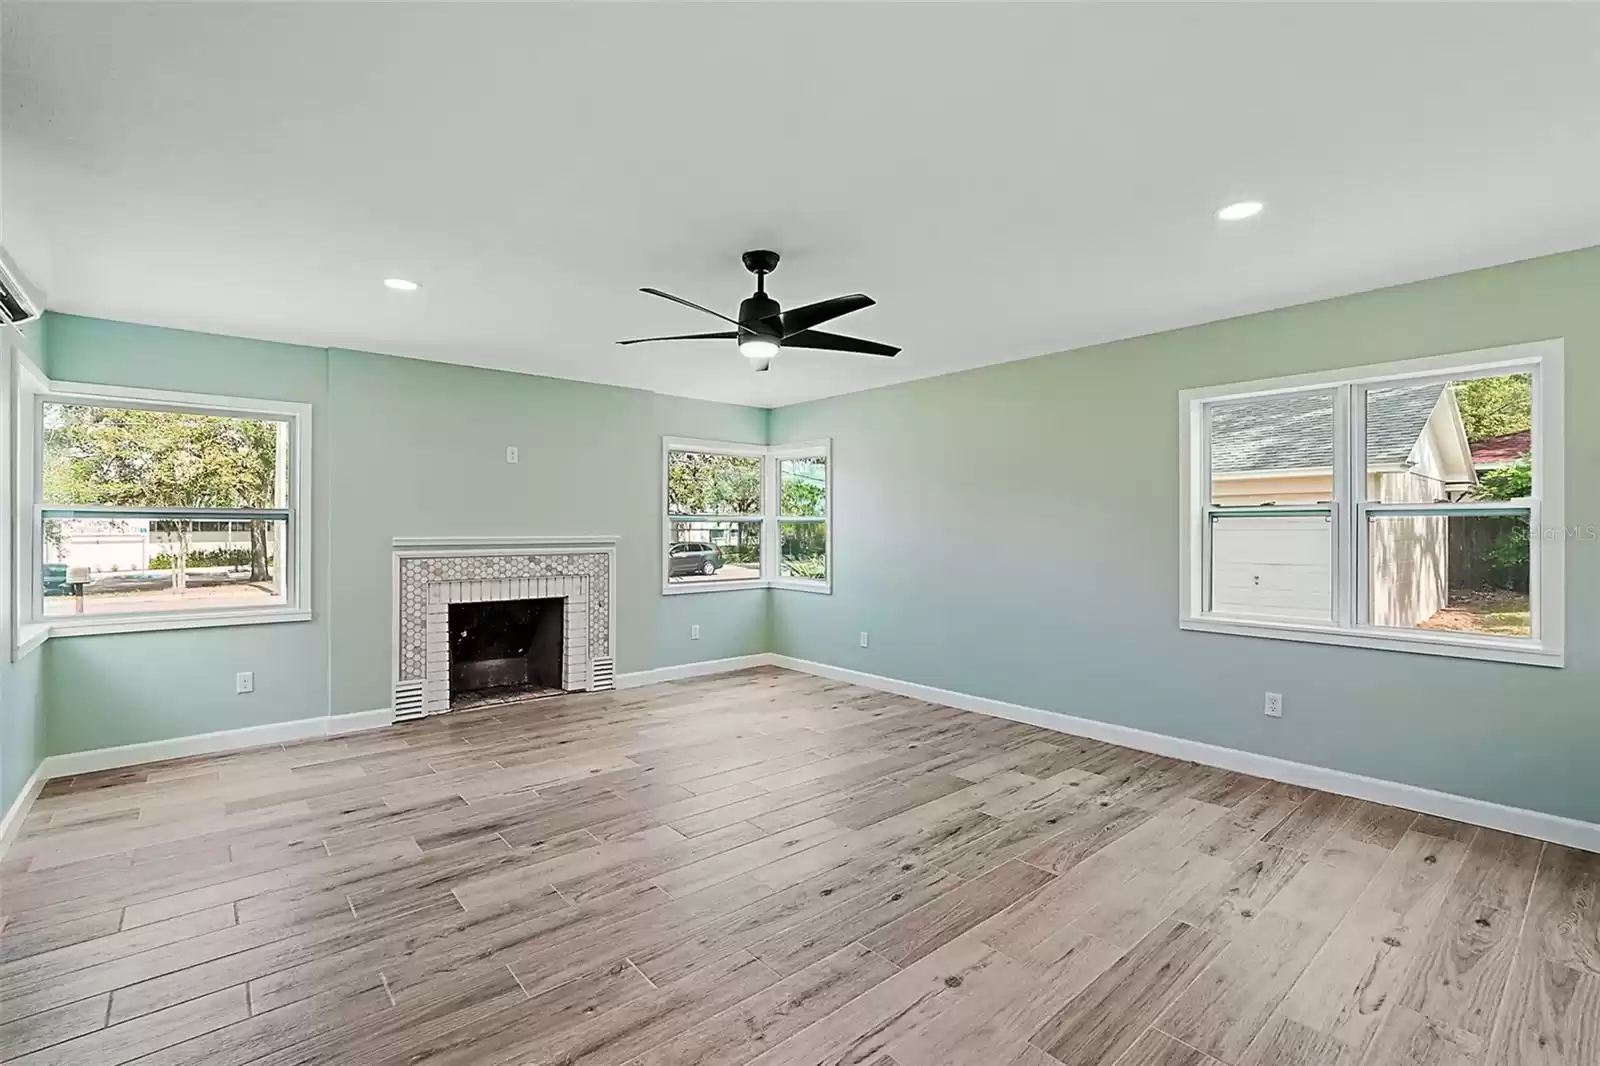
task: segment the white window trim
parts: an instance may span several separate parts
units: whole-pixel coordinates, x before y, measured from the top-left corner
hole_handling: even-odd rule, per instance
[[[1179,629],[1553,667],[1564,666],[1565,600],[1564,341],[1552,339],[1481,350],[1337,370],[1186,390],[1179,393],[1180,508]],[[1358,502],[1352,474],[1364,462],[1358,433],[1352,432],[1349,397],[1362,388],[1395,381],[1482,376],[1525,370],[1534,371],[1532,447],[1535,457],[1529,528],[1558,534],[1539,537],[1531,558],[1530,586],[1534,634],[1532,639],[1394,629],[1365,625],[1362,596],[1366,538],[1358,534],[1361,522],[1386,506]],[[1218,615],[1200,610],[1204,601],[1205,506],[1209,498],[1207,449],[1203,413],[1205,404],[1285,391],[1338,388],[1335,394],[1335,438],[1348,446],[1334,449],[1333,623],[1323,624]]]
[[[819,441],[768,447],[767,452],[770,489],[769,524],[770,556],[774,570],[769,584],[774,588],[831,595],[833,571],[833,493],[834,473],[831,452],[831,438]],[[781,542],[780,527],[785,518],[781,511],[781,484],[779,476],[780,460],[823,457],[827,471],[824,513],[821,519],[825,526],[825,579],[817,580],[782,576],[777,570],[781,565]],[[790,519],[789,521],[816,521],[816,519]],[[768,550],[763,547],[764,561]]]
[[[15,651],[19,656],[49,639],[59,637],[312,621],[312,404],[77,382],[51,381],[30,363],[16,397],[18,431],[15,534],[17,575],[14,610],[18,619]],[[145,406],[239,417],[266,417],[287,422],[290,550],[283,605],[257,608],[195,608],[186,610],[46,618],[43,611],[38,552],[42,542],[43,406],[46,402]]]
[[[659,501],[662,533],[660,547],[662,595],[681,595],[771,588],[831,595],[833,570],[833,472],[830,439],[774,446],[676,437],[662,437]],[[761,577],[702,584],[670,584],[666,551],[671,542],[672,517],[669,512],[667,495],[669,456],[675,450],[761,458],[762,462],[762,512],[758,515],[727,516],[727,521],[761,521]],[[825,458],[828,468],[826,511],[827,553],[826,579],[814,580],[781,577],[778,572],[780,543],[779,532],[780,487],[778,480],[778,459],[818,456]]]

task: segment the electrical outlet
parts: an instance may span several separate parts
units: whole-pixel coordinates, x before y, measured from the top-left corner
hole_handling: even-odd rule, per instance
[[[253,672],[237,672],[236,679],[236,694],[246,694],[254,692]]]
[[[701,636],[700,628],[700,624],[691,624],[691,640],[699,640]]]
[[[1283,714],[1283,697],[1281,693],[1267,692],[1265,696],[1264,714],[1270,717],[1281,718]]]
[[[509,464],[517,464],[519,460],[518,448],[513,446],[506,447],[506,462]]]
[[[867,631],[861,631],[859,635],[859,646],[866,649],[869,645],[869,636]]]

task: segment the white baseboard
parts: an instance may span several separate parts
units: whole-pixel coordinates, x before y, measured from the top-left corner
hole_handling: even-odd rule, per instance
[[[393,708],[385,707],[369,711],[330,716],[324,720],[327,724],[326,735],[335,736],[385,727],[393,723]]]
[[[43,780],[189,756],[211,754],[323,736],[332,736],[388,726],[393,720],[391,708],[333,716],[304,719],[46,757],[37,774]],[[771,663],[774,659],[768,652],[691,663],[616,675],[615,688],[622,689],[687,678],[717,674]]]
[[[663,682],[717,674],[753,667],[773,664],[775,657],[770,653],[757,653],[749,655],[688,663],[642,671],[618,674],[615,680],[615,689],[634,688]]]
[[[774,665],[882,691],[1144,751],[1434,815],[1600,853],[1600,825],[1415,786],[939,688],[773,653],[756,654],[690,663],[617,675],[617,690],[768,665]],[[162,760],[347,733],[386,726],[391,722],[391,710],[386,708],[46,757],[0,822],[0,856],[45,780]]]
[[[1600,825],[1406,784],[1064,714],[781,655],[767,656],[771,664],[899,695],[1220,768],[1407,809],[1600,853]]]
[[[17,834],[28,810],[47,779],[44,765],[42,761],[40,766],[36,768],[0,821],[0,859],[3,859],[12,841]]]
[[[39,769],[46,778],[57,778],[177,758],[218,753],[325,736],[339,735],[388,725],[393,719],[389,708],[377,710],[297,720],[141,743],[48,756]]]

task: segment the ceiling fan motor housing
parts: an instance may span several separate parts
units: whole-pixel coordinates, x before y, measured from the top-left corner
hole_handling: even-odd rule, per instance
[[[782,336],[780,322],[776,316],[782,311],[779,303],[764,294],[757,293],[741,302],[738,318],[740,325],[737,338],[741,342],[750,337],[760,337],[779,342]]]

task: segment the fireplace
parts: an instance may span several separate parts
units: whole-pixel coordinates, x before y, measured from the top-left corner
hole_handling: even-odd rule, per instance
[[[545,691],[546,686],[566,692],[608,690],[614,687],[614,537],[514,537],[456,542],[431,538],[396,538],[393,556],[394,633],[393,656],[393,718],[402,721]],[[515,616],[521,638],[501,639],[512,618],[481,617],[469,627],[462,609],[531,602],[528,617]],[[463,633],[482,644],[486,635],[499,634],[484,647],[461,647]],[[478,664],[457,671],[456,660]],[[494,690],[523,687],[521,694]]]
[[[452,710],[561,693],[563,676],[563,602],[561,598],[540,598],[450,604],[448,608],[450,661],[449,705]]]

